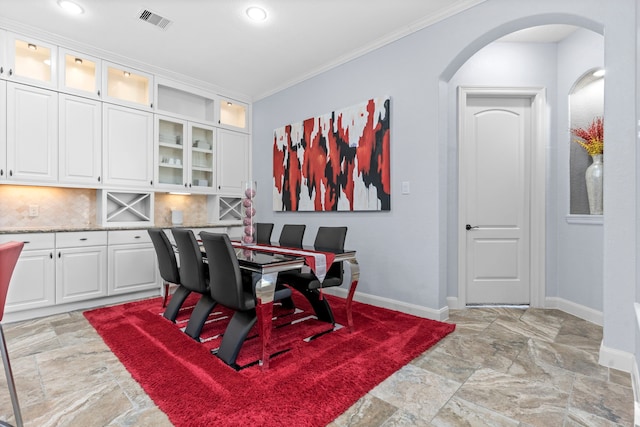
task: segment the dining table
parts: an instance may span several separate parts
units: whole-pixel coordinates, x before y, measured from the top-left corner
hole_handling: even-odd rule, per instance
[[[352,310],[352,303],[359,279],[359,267],[354,250],[332,250],[311,247],[295,248],[282,247],[276,244],[255,244],[247,245],[237,241],[231,241],[237,256],[240,269],[251,272],[255,290],[257,325],[261,346],[259,363],[262,370],[269,370],[270,350],[269,352],[272,328],[274,297],[278,273],[285,271],[309,267],[317,276],[322,277],[333,263],[348,262],[350,267],[349,287],[345,305],[346,309],[347,326],[351,333],[354,329]]]

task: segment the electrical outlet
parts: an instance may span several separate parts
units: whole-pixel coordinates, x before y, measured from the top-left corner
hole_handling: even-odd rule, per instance
[[[37,205],[29,205],[29,211],[28,213],[29,217],[35,217],[39,216],[39,206]]]

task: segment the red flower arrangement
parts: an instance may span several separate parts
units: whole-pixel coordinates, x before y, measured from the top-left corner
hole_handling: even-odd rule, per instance
[[[581,145],[587,152],[591,156],[598,154],[603,154],[604,137],[603,128],[603,117],[596,117],[587,128],[572,128],[571,130],[576,137],[581,138],[573,140]]]

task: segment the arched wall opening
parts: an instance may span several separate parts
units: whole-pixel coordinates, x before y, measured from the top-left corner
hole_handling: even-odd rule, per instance
[[[440,89],[440,110],[443,118],[441,146],[447,146],[445,168],[441,176],[446,177],[447,200],[440,218],[458,218],[458,188],[457,91],[459,86],[524,87],[544,87],[547,95],[546,138],[547,163],[545,172],[546,176],[545,216],[546,224],[545,238],[547,242],[542,286],[544,290],[541,306],[560,308],[602,325],[602,253],[593,253],[594,261],[585,269],[575,253],[560,261],[557,256],[568,253],[556,244],[560,235],[580,246],[586,241],[602,242],[602,227],[592,228],[585,233],[580,224],[574,226],[567,223],[570,195],[569,180],[570,128],[568,95],[576,80],[588,67],[603,66],[602,53],[604,49],[603,26],[596,22],[572,15],[559,14],[533,16],[506,23],[486,33],[461,51],[441,74]],[[575,25],[579,29],[560,43],[505,43],[496,41],[509,33],[532,27],[553,24]],[[441,225],[447,229],[447,301],[450,308],[462,308],[465,301],[458,301],[461,287],[457,253],[460,230],[457,222],[451,221]],[[586,60],[576,60],[583,52],[584,47],[595,42],[596,50],[601,49],[599,62],[588,55]],[[586,278],[588,286],[583,286]],[[581,282],[579,289],[575,284]]]

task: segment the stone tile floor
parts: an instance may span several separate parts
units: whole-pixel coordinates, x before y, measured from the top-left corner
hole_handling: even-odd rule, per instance
[[[476,308],[450,312],[450,321],[457,324],[456,331],[377,386],[328,426],[332,427],[353,426],[521,426],[567,427],[586,426],[633,426],[633,394],[629,374],[600,366],[597,362],[603,328],[557,310],[502,308]],[[105,345],[79,311],[4,326],[25,425],[34,427],[57,426],[170,426],[168,419],[154,404]],[[0,420],[14,421],[5,378],[0,378]]]

